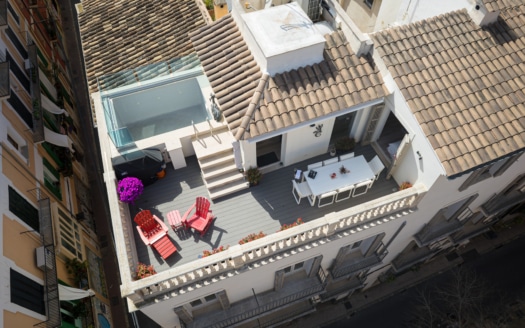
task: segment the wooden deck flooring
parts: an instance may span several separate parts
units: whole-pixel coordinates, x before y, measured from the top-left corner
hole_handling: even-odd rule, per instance
[[[279,230],[281,225],[293,223],[298,217],[307,222],[323,216],[328,213],[344,209],[398,191],[396,181],[385,179],[385,169],[367,194],[321,208],[311,206],[305,198],[297,205],[291,191],[294,168],[305,170],[308,163],[313,163],[330,157],[326,154],[265,174],[259,185],[222,198],[211,203],[211,208],[217,217],[205,236],[201,237],[198,233],[184,230],[176,232],[170,229],[170,238],[178,248],[178,252],[165,261],[152,249],[143,244],[135,229],[133,229],[139,260],[144,263],[153,265],[157,271],[162,271],[171,267],[197,260],[203,251],[223,246],[236,245],[241,238],[260,231],[270,234]],[[168,225],[167,212],[178,209],[182,216],[194,202],[197,196],[209,196],[203,183],[196,157],[188,157],[186,168],[175,170],[168,164],[166,177],[146,187],[142,195],[135,205],[130,206],[130,211],[133,216],[141,209],[149,209]],[[371,147],[357,147],[355,150],[356,156],[364,155],[368,162],[375,154]]]

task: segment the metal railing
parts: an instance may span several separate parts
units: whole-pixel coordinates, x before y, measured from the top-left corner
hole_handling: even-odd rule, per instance
[[[61,326],[61,316],[57,274],[54,241],[54,234],[51,214],[50,199],[38,189],[36,191],[39,205],[39,213],[40,235],[44,250],[44,255],[45,263],[42,270],[44,271],[44,296],[47,320],[34,325],[36,327],[52,328]]]
[[[207,327],[212,328],[216,328],[229,327],[244,321],[260,316],[269,312],[275,309],[282,307],[287,306],[295,302],[315,295],[321,292],[324,288],[324,284],[318,284],[302,290],[298,292],[262,305],[238,315],[216,323]]]
[[[0,97],[8,97],[10,94],[10,65],[9,61],[7,61],[4,53],[0,51]]]
[[[456,219],[453,219],[448,222],[434,225],[428,224],[423,227],[421,231],[414,236],[414,238],[420,247],[425,246],[439,239],[440,239],[460,230],[462,227],[462,223]]]
[[[372,267],[381,263],[384,258],[388,253],[388,251],[382,242],[377,250],[371,255],[360,259],[348,265],[340,266],[336,266],[332,271],[332,277],[337,278],[347,275],[354,274]]]
[[[7,27],[8,25],[7,15],[8,9],[7,10],[8,1],[6,0],[0,0],[0,28]]]
[[[31,39],[28,39],[28,50],[30,66],[29,68],[31,89],[32,104],[33,124],[33,140],[35,143],[39,143],[45,140],[44,131],[44,126],[43,109],[41,105],[41,99],[40,82],[38,64],[37,51],[37,47]]]

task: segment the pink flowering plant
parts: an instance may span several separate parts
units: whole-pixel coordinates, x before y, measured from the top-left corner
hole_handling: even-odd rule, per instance
[[[252,241],[258,239],[262,238],[266,236],[266,234],[261,231],[257,234],[253,233],[243,238],[239,241],[239,245],[240,243],[241,245]]]
[[[157,273],[156,272],[153,266],[154,265],[149,265],[142,263],[138,263],[135,273],[135,276],[136,280],[142,279],[153,275]]]
[[[133,177],[127,177],[119,181],[117,190],[118,192],[120,201],[127,203],[134,203],[139,197],[142,193],[144,188],[142,183],[140,179]]]
[[[203,251],[203,253],[202,258],[207,257],[211,255],[216,254],[223,251],[227,250],[230,247],[228,246],[221,246],[219,247],[214,249],[210,251],[208,250]]]
[[[300,218],[299,217],[296,221],[290,224],[283,224],[280,229],[279,231],[287,230],[288,229],[302,224],[305,222]]]

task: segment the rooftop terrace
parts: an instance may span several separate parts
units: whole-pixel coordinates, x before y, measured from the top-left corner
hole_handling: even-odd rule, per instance
[[[138,258],[142,263],[153,264],[157,272],[197,260],[203,251],[227,245],[236,246],[239,240],[251,233],[262,231],[268,235],[278,231],[283,224],[290,224],[300,218],[308,222],[324,216],[329,213],[343,210],[398,191],[398,185],[393,179],[385,180],[385,170],[367,194],[320,208],[310,206],[309,202],[304,198],[298,206],[292,194],[293,168],[306,169],[307,165],[330,157],[326,154],[265,174],[259,185],[212,202],[211,208],[217,217],[205,236],[201,237],[198,233],[183,230],[176,232],[170,229],[169,235],[179,251],[165,261],[152,249],[143,244],[135,228],[133,228]],[[182,214],[194,203],[197,196],[209,196],[203,183],[195,156],[187,159],[187,167],[174,171],[169,164],[166,177],[145,188],[144,192],[136,204],[130,206],[131,218],[141,209],[149,209],[168,225],[166,213],[177,208]],[[374,150],[369,146],[355,148],[356,156],[363,155],[368,161],[375,156]]]

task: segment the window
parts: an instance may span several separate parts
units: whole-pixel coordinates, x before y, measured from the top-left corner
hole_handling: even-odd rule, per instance
[[[60,247],[66,250],[82,262],[83,257],[82,250],[82,246],[80,234],[79,224],[68,215],[61,210],[57,208],[56,214],[58,217],[58,233],[60,240]],[[55,204],[54,206],[59,206]]]
[[[518,153],[510,157],[502,159],[492,164],[480,168],[472,173],[459,188],[459,191],[462,191],[475,184],[491,177],[496,177],[501,175],[520,157],[522,153]]]
[[[14,58],[12,58],[10,54],[6,50],[6,58],[10,63],[10,69],[13,73],[17,79],[27,92],[29,93],[31,92],[30,87],[30,82],[28,78],[24,72],[18,65],[18,64]]]
[[[42,315],[45,315],[44,293],[44,289],[42,285],[12,269],[10,269],[10,288],[11,302]]]
[[[11,106],[14,110],[27,125],[28,127],[32,129],[33,127],[33,120],[32,115],[28,108],[26,106],[18,96],[17,93],[12,90],[11,89],[10,97],[7,101]]]
[[[63,200],[62,199],[60,184],[60,176],[58,172],[49,161],[45,158],[43,158],[44,170],[44,183],[47,189],[53,193],[59,200]]]
[[[215,294],[211,294],[206,296],[205,296],[190,302],[190,305],[193,307],[199,307],[208,303],[215,302],[217,301],[217,297]]]
[[[9,1],[7,3],[7,8],[9,12],[13,17],[15,21],[17,24],[18,25],[20,24],[20,20],[18,15],[14,9],[11,5]]]
[[[304,265],[304,262],[300,262],[288,267],[287,267],[283,269],[285,274],[292,273],[293,273],[302,269],[303,269]]]
[[[364,3],[370,8],[372,8],[374,0],[364,0]]]
[[[25,199],[15,190],[9,185],[9,210],[21,220],[23,221],[36,231],[39,231],[39,214],[37,209],[33,206]]]
[[[26,141],[14,130],[9,126],[7,130],[7,140],[14,150],[16,150],[21,157],[27,162],[27,161],[29,157],[28,151],[28,147]]]
[[[25,50],[25,46],[23,45],[10,27],[8,27],[5,31],[6,34],[9,38],[15,47],[24,59],[26,59],[28,58],[28,54],[26,48]]]

